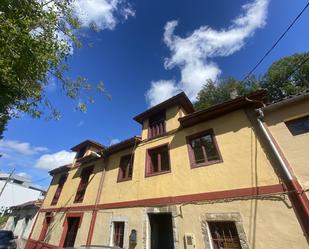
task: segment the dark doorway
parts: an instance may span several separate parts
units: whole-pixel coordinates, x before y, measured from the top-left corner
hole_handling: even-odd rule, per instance
[[[78,229],[80,220],[80,217],[68,217],[67,220],[67,231],[64,244],[63,247],[74,247],[74,245]]]
[[[163,213],[165,214],[149,214],[150,227],[151,231],[150,234],[151,238],[151,249],[174,249],[173,229],[172,226],[172,215],[168,213]]]

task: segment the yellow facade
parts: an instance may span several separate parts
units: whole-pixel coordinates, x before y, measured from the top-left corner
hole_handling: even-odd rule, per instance
[[[309,99],[305,98],[292,105],[285,106],[266,112],[265,121],[268,126],[271,133],[277,142],[280,148],[283,152],[291,167],[295,175],[299,180],[304,189],[309,189],[309,168],[308,159],[309,137],[309,133],[300,134],[295,136],[293,136],[286,126],[285,122],[301,117],[309,115]],[[308,192],[307,195],[309,196]]]
[[[209,120],[201,122],[186,128],[180,127],[179,119],[187,114],[181,106],[175,105],[166,109],[166,135],[148,140],[148,119],[144,120],[142,126],[141,139],[139,143],[96,160],[71,169],[56,206],[51,204],[61,173],[55,175],[43,204],[42,209],[31,236],[31,240],[38,240],[46,212],[54,212],[54,219],[49,228],[50,234],[44,242],[53,246],[59,246],[63,231],[63,225],[67,213],[83,212],[82,223],[78,231],[75,242],[75,246],[85,245],[89,236],[93,231],[91,245],[113,245],[113,222],[121,221],[125,223],[124,238],[124,249],[151,249],[150,240],[149,214],[156,213],[171,213],[173,222],[174,249],[185,249],[184,236],[188,233],[194,235],[196,249],[211,248],[208,244],[209,232],[207,235],[207,217],[234,217],[243,229],[243,235],[242,248],[260,249],[291,248],[300,249],[309,247],[289,201],[286,193],[273,193],[266,195],[248,196],[244,198],[218,198],[210,200],[157,205],[146,205],[145,200],[156,198],[173,198],[226,191],[230,191],[263,187],[279,186],[281,182],[267,156],[244,110],[241,108]],[[196,168],[191,168],[186,137],[209,129],[213,129],[223,161],[218,163]],[[301,158],[289,153],[293,146],[289,141],[286,129],[282,129],[282,121],[275,122],[289,117],[279,113],[275,113],[272,118],[267,118],[266,122],[274,136],[280,143],[289,160],[295,167],[295,174],[300,174],[303,185],[308,187],[309,173],[302,169],[306,163],[304,150]],[[164,144],[169,144],[170,172],[153,176],[146,176],[145,170],[147,149]],[[74,199],[80,180],[81,169],[94,164],[94,171],[90,177],[83,203],[74,203]],[[121,157],[134,152],[133,176],[132,180],[117,182]],[[298,143],[302,149],[308,148],[309,140],[307,135],[292,143]],[[129,238],[133,229],[137,231],[137,246],[130,245]],[[94,227],[91,228],[92,213],[93,208],[97,207]],[[124,204],[116,209],[113,205],[126,202],[132,204]],[[99,184],[102,179],[102,192]],[[289,113],[296,113],[292,108]],[[67,212],[62,210],[68,208]]]

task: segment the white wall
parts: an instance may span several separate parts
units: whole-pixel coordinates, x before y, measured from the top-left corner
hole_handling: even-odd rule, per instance
[[[0,197],[0,213],[9,207],[19,205],[29,201],[37,200],[41,195],[41,191],[28,188],[24,186],[9,182],[5,187],[4,191]],[[3,187],[5,182],[1,180],[0,183],[0,189],[1,191]]]

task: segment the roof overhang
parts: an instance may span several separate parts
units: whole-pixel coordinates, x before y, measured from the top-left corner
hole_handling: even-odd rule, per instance
[[[144,112],[141,113],[134,117],[134,120],[141,124],[142,124],[144,120],[155,114],[168,108],[175,105],[179,105],[188,113],[192,113],[196,110],[195,109],[192,103],[183,91],[180,93],[174,96],[159,104],[152,107]]]
[[[268,105],[262,108],[264,112],[270,112],[286,106],[287,105],[295,104],[301,101],[309,99],[309,89],[306,89],[306,90],[299,93],[300,94],[293,95],[279,101]]]
[[[105,150],[104,151],[104,155],[108,156],[119,151],[135,146],[141,142],[141,138],[137,136],[135,136],[128,139],[122,141],[116,144],[112,145]]]
[[[266,92],[265,90],[260,90],[249,94],[222,103],[211,107],[204,110],[198,111],[180,118],[179,119],[182,127],[187,127],[195,124],[201,122],[215,118],[228,113],[244,107],[250,105],[257,107],[263,106],[263,99],[265,98]]]
[[[55,175],[55,174],[68,172],[69,170],[72,166],[72,164],[66,164],[68,165],[64,165],[56,168],[48,172],[51,176]]]
[[[71,150],[76,152],[81,148],[87,146],[91,146],[96,148],[100,150],[104,149],[105,147],[105,146],[99,143],[92,140],[86,140],[81,143],[71,148]]]

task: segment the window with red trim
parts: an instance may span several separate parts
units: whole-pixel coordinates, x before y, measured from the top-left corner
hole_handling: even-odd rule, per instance
[[[208,224],[212,239],[212,242],[214,249],[241,249],[241,247],[240,242],[235,223],[230,221],[225,221],[219,222],[215,221],[217,222],[208,222]]]
[[[197,167],[207,165],[218,162],[222,161],[216,141],[212,129],[207,131],[196,134],[187,137],[189,153],[191,166],[193,167]]]
[[[66,183],[67,178],[67,174],[63,174],[65,175],[61,175],[60,180],[59,178],[58,186],[55,193],[51,203],[51,205],[56,205],[58,201],[63,188],[65,181]]]
[[[69,248],[74,247],[75,241],[79,226],[80,221],[80,217],[68,217],[67,220],[67,231],[65,239],[63,246],[65,248]]]
[[[124,236],[124,231],[125,223],[123,222],[114,222],[114,228],[113,241],[113,245],[117,247],[123,248]]]
[[[91,174],[92,174],[94,166],[93,168],[93,166],[89,166],[91,167],[84,168],[81,173],[81,178],[75,198],[74,202],[77,203],[82,202],[86,191],[89,179]]]
[[[169,151],[168,145],[164,145],[162,146],[147,150],[146,172],[146,175],[153,175],[171,171],[170,170],[170,166]]]
[[[134,158],[133,154],[129,154],[131,155],[128,155],[121,157],[120,162],[118,176],[118,181],[123,181],[130,180],[132,179],[133,169],[133,162]]]
[[[153,138],[162,135],[166,132],[165,125],[165,119],[166,119],[165,115],[165,111],[158,113],[150,117],[149,120],[148,138]]]
[[[39,237],[39,241],[45,241],[45,238],[49,227],[52,221],[53,216],[52,215],[51,213],[46,213],[43,223],[42,229]]]

